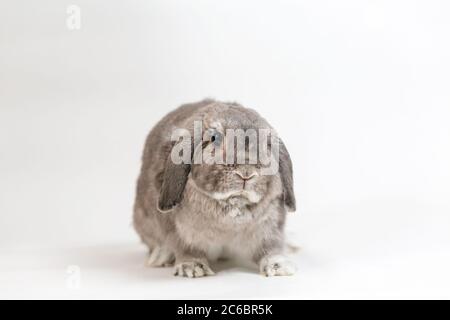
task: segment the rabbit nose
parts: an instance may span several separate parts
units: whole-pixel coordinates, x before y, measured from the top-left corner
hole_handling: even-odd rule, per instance
[[[249,175],[245,175],[245,177],[241,172],[237,171],[234,172],[234,173],[239,176],[242,180],[246,181],[252,179],[252,178],[257,176],[257,174],[258,173],[254,172]]]

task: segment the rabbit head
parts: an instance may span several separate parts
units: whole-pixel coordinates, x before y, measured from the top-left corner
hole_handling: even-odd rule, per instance
[[[201,116],[201,125],[200,136],[196,135],[192,122],[188,124],[193,135],[189,142],[189,148],[192,152],[190,164],[185,162],[177,164],[169,155],[166,163],[159,201],[160,211],[168,211],[181,202],[185,185],[189,179],[196,190],[217,201],[222,201],[239,206],[256,204],[263,199],[270,186],[277,185],[277,181],[281,181],[281,191],[287,211],[295,211],[295,199],[293,190],[292,165],[289,153],[282,142],[267,122],[256,112],[236,104],[225,104],[217,103],[204,111]],[[271,173],[271,167],[277,169]]]

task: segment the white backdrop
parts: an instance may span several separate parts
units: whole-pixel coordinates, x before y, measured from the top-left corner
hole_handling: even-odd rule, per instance
[[[206,1],[142,0],[118,1],[2,0],[0,10],[0,297],[70,298],[450,298],[450,125],[450,2],[443,0]],[[149,270],[143,267],[145,252],[130,225],[135,186],[144,139],[151,127],[166,113],[181,104],[209,97],[237,101],[259,111],[279,132],[289,148],[294,163],[298,211],[290,216],[287,227],[293,242],[303,247],[295,257],[300,273],[290,278],[264,279],[256,271],[232,264],[215,266],[221,271],[214,277],[194,280],[171,278],[169,269]],[[68,30],[66,8],[73,3],[81,9],[81,30]],[[80,288],[68,286],[71,265],[81,268]]]

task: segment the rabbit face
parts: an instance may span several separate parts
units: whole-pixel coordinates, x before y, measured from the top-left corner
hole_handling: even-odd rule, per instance
[[[226,120],[212,122],[203,135],[201,143],[195,148],[195,153],[201,153],[202,157],[201,163],[193,165],[191,171],[192,180],[198,189],[216,200],[225,201],[231,203],[249,204],[258,202],[264,197],[273,176],[263,174],[262,170],[264,166],[259,157],[258,148],[259,143],[267,143],[267,149],[270,153],[270,142],[261,140],[258,136],[258,121],[253,121],[244,114],[239,113],[232,117],[228,111]]]

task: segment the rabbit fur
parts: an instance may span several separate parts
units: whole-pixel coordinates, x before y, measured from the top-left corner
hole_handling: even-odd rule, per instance
[[[280,139],[279,171],[274,175],[258,175],[258,165],[240,164],[231,166],[215,164],[174,164],[170,157],[171,151],[175,144],[171,139],[172,131],[178,128],[185,128],[194,136],[193,121],[201,121],[204,130],[211,129],[224,133],[225,129],[271,128],[267,121],[252,109],[245,108],[236,103],[226,103],[207,99],[199,102],[183,105],[170,113],[157,123],[148,136],[145,144],[140,175],[138,179],[133,220],[134,228],[149,249],[148,266],[158,267],[175,265],[174,274],[178,276],[200,277],[214,274],[208,262],[221,258],[234,257],[248,259],[259,265],[260,272],[265,276],[290,275],[295,272],[295,266],[283,254],[285,244],[283,231],[287,211],[295,211],[295,201],[291,159],[284,145]],[[203,149],[192,141],[192,150]]]

